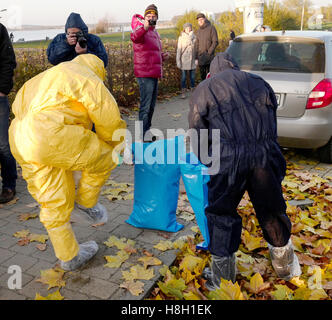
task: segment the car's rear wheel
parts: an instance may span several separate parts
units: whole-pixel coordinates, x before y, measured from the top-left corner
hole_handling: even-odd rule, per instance
[[[332,137],[329,142],[324,146],[318,149],[319,160],[322,162],[327,163],[332,163]]]

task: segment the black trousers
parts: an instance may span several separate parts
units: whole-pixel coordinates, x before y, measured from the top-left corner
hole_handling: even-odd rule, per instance
[[[201,81],[205,80],[208,73],[209,73],[210,65],[211,64],[206,64],[208,65],[203,65],[199,66],[200,71]]]
[[[237,211],[237,207],[245,192],[247,190],[255,211],[257,219],[263,231],[263,235],[266,241],[274,246],[279,247],[286,245],[289,240],[291,233],[291,223],[286,213],[286,206],[282,191],[281,184],[270,167],[264,168],[256,168],[236,178],[236,180],[233,185],[229,186],[227,175],[220,174],[212,176],[208,185],[209,195],[209,205],[206,209],[206,213],[210,238],[210,242],[209,249],[212,254],[219,256],[230,256],[237,251],[241,242],[242,220]]]

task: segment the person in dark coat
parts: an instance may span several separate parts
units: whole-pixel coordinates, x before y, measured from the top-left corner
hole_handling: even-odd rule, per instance
[[[200,129],[208,129],[208,145],[209,155],[213,154],[212,148],[220,147],[220,152],[214,160],[220,161],[220,168],[217,174],[211,175],[208,187],[208,196],[209,204],[206,209],[210,241],[209,249],[212,255],[211,268],[206,270],[204,276],[208,279],[206,286],[212,291],[220,286],[220,277],[235,282],[236,272],[235,252],[237,251],[241,241],[242,221],[237,212],[237,207],[245,192],[247,190],[254,207],[258,221],[263,231],[263,235],[268,244],[273,267],[280,278],[289,279],[302,273],[290,239],[291,231],[291,223],[286,213],[286,205],[283,197],[281,183],[285,175],[286,163],[277,140],[277,130],[276,115],[277,103],[275,95],[270,85],[259,76],[241,71],[228,53],[222,53],[217,55],[211,63],[210,72],[210,78],[200,83],[194,92],[190,100],[189,127],[197,131],[199,140],[203,139]],[[219,135],[220,139],[213,144],[211,137],[213,130],[220,130]],[[206,162],[202,153],[199,148],[197,154],[202,163]]]
[[[198,64],[200,71],[201,79],[205,80],[207,75],[209,71],[210,64],[214,57],[215,50],[218,45],[218,35],[216,29],[205,16],[202,12],[197,15],[197,20],[199,27],[200,27],[196,33],[196,64]]]
[[[16,162],[11,152],[8,139],[10,108],[8,98],[7,96],[13,87],[13,80],[14,70],[16,67],[16,60],[14,50],[7,30],[4,25],[0,24],[0,159],[2,183],[2,192],[0,196],[0,203],[7,203],[14,199],[16,192],[16,181],[17,177]]]
[[[101,40],[98,36],[88,33],[88,26],[84,22],[79,14],[75,13],[71,13],[67,20],[65,27],[65,33],[59,34],[55,37],[48,47],[47,52],[48,59],[51,64],[56,65],[62,62],[70,61],[80,54],[90,53],[95,55],[101,59],[106,67],[108,63],[108,57],[104,46]],[[86,45],[81,44],[79,43],[77,35],[78,32],[82,32],[83,36],[86,40]],[[80,47],[82,45],[85,47]]]

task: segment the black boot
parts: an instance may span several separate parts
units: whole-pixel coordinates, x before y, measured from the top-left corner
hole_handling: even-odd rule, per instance
[[[221,257],[212,255],[212,259],[211,268],[207,268],[204,270],[202,276],[208,281],[204,284],[208,290],[213,291],[220,288],[221,278],[226,280],[230,280],[235,284],[236,274],[236,261],[234,253],[231,257]]]
[[[15,189],[13,189],[3,188],[2,193],[0,196],[0,204],[4,204],[9,202],[13,200],[16,194],[16,193]]]

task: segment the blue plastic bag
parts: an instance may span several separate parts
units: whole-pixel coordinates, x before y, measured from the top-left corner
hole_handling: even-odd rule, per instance
[[[199,228],[204,239],[204,241],[196,246],[198,249],[207,250],[210,241],[207,220],[205,213],[205,209],[208,204],[208,188],[207,184],[211,178],[208,174],[208,168],[202,164],[200,162],[194,153],[187,153],[186,156],[186,163],[181,165],[181,174],[183,182],[184,183],[188,199],[195,214],[197,224]]]
[[[180,179],[181,175],[179,161],[179,154],[185,154],[185,148],[183,135],[174,139],[166,140],[161,140],[151,143],[134,143],[133,148],[135,168],[135,175],[134,204],[133,211],[126,222],[134,227],[161,230],[169,232],[177,232],[185,226],[176,222],[176,214],[179,192]]]

